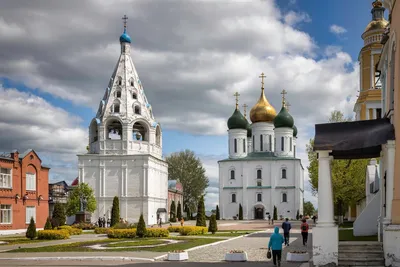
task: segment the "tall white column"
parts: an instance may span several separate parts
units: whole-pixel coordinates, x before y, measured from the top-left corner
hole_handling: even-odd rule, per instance
[[[324,266],[332,264],[338,265],[338,228],[335,224],[333,210],[333,197],[331,177],[330,162],[332,158],[329,154],[332,151],[317,151],[318,155],[318,221],[317,226],[313,228],[313,260],[314,266]]]
[[[386,145],[386,204],[384,224],[387,225],[391,223],[392,199],[393,200],[394,175],[395,153],[395,141],[393,140],[388,140],[388,142]]]

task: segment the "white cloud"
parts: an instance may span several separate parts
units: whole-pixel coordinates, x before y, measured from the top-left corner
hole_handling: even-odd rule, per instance
[[[303,12],[297,13],[293,11],[289,11],[284,17],[284,19],[285,23],[289,25],[293,25],[297,24],[301,22],[307,22],[305,23],[311,22],[311,18],[307,13]]]
[[[330,26],[330,32],[335,33],[333,34],[340,35],[346,33],[347,31],[344,27],[336,25],[337,24],[334,24]]]

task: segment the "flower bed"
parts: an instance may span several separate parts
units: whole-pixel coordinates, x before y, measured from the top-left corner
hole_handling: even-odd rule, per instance
[[[84,230],[94,230],[96,228],[94,224],[90,223],[85,223],[81,222],[83,223],[77,223],[72,225],[73,228],[78,228]]]
[[[231,250],[230,252],[225,254],[225,261],[234,262],[246,262],[248,259],[247,254],[245,251],[239,250]]]
[[[208,230],[208,228],[207,227],[193,226],[182,226],[179,231],[180,235],[186,236],[191,235],[202,235],[207,234]]]
[[[188,260],[188,253],[182,250],[176,250],[168,253],[168,261],[181,261]]]
[[[38,239],[47,240],[55,240],[64,239],[68,239],[70,236],[69,232],[66,230],[39,230],[38,233]]]
[[[106,234],[109,232],[107,231],[111,229],[109,228],[105,228],[97,227],[99,228],[95,228],[94,233],[97,234]]]
[[[107,232],[107,236],[110,238],[135,238],[136,236],[136,229],[109,229]],[[159,228],[147,228],[144,237],[167,237],[169,236],[169,232],[167,229]]]
[[[181,228],[183,227],[181,226],[171,226],[167,228],[169,232],[178,232],[179,233]]]
[[[77,228],[69,226],[63,225],[65,226],[60,226],[59,225],[58,230],[66,230],[68,231],[70,235],[79,235],[83,233],[82,229]]]
[[[309,255],[310,254],[306,251],[295,251],[291,252],[288,252],[286,258],[287,261],[298,262],[308,262],[310,258]]]

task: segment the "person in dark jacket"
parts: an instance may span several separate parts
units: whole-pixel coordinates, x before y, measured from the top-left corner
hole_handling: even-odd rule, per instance
[[[289,246],[289,234],[291,229],[291,225],[289,221],[288,222],[288,218],[286,218],[285,222],[282,223],[282,228],[284,232],[284,241],[286,246]]]
[[[275,227],[274,232],[275,233],[271,235],[268,246],[268,250],[272,248],[272,253],[274,266],[278,261],[278,266],[280,266],[282,251],[282,244],[284,243],[284,239],[280,233],[279,235],[279,227]]]

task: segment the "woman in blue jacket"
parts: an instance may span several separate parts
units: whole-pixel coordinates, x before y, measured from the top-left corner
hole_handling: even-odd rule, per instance
[[[270,236],[269,244],[268,245],[268,249],[272,248],[273,262],[275,266],[276,264],[276,260],[278,260],[278,266],[280,266],[282,251],[282,244],[284,243],[284,239],[282,235],[280,234],[279,233],[279,227],[275,227],[274,232],[275,233]]]

